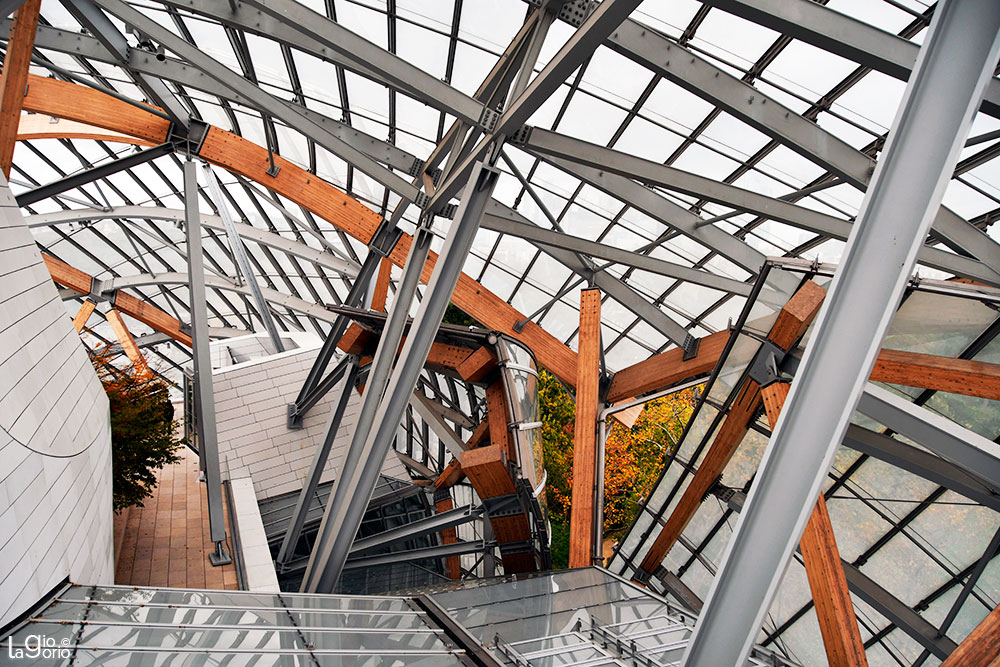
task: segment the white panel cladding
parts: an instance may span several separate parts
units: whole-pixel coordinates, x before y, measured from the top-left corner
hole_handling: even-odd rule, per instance
[[[246,579],[247,590],[255,592],[278,593],[280,589],[252,481],[251,477],[233,478],[230,482],[232,502],[231,510],[234,516]]]
[[[261,500],[301,489],[316,447],[323,436],[331,408],[342,390],[343,384],[338,384],[305,415],[302,430],[287,429],[287,405],[294,400],[319,350],[319,339],[306,340],[301,334],[294,334],[300,347],[284,353],[216,370],[213,374],[220,456],[229,478],[252,477],[257,498]],[[349,445],[360,406],[360,396],[354,390],[321,480],[332,481]],[[400,479],[409,479],[408,475],[395,456],[389,456],[383,467],[383,474]],[[232,344],[236,339],[212,344]]]
[[[0,462],[0,616],[0,626],[23,614],[66,577],[83,584],[113,584],[113,525],[112,521],[110,432],[108,401],[40,255],[5,182],[0,175]]]

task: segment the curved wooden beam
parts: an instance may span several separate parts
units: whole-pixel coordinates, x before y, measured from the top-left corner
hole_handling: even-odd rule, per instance
[[[209,162],[250,179],[302,206],[362,242],[368,244],[382,220],[381,216],[324,180],[280,156],[274,156],[280,171],[274,178],[266,173],[270,165],[267,149],[218,127],[210,126],[197,154]],[[167,141],[170,128],[169,121],[88,87],[29,74],[27,93],[22,104],[25,110],[89,125],[104,130],[158,144]],[[532,349],[538,361],[568,385],[576,386],[577,354],[534,322],[528,322],[520,333],[514,329],[514,324],[525,319],[523,314],[469,276],[462,273],[451,299],[457,306],[488,327],[522,341]],[[395,265],[403,267],[412,236],[404,234],[388,257]],[[420,280],[427,282],[438,255],[431,251]],[[45,136],[58,137],[57,130]]]

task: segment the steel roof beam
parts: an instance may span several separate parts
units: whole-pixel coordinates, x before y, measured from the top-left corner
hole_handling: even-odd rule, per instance
[[[627,20],[608,38],[608,46],[612,49],[720,108],[841,178],[862,191],[866,189],[875,167],[874,160],[809,119],[805,118],[753,86],[740,80],[725,70],[655,31],[632,20]],[[995,271],[1000,272],[1000,244],[947,208],[940,205],[933,229],[966,252],[982,261]]]
[[[858,405],[858,410],[891,429],[915,441],[963,469],[984,479],[995,488],[1000,488],[1000,445],[948,419],[876,385],[868,383]]]
[[[526,88],[508,107],[471,152],[454,168],[445,181],[435,191],[426,208],[434,213],[448,203],[466,183],[474,165],[487,150],[500,137],[517,129],[527,121],[540,105],[558,90],[572,73],[579,68],[640,3],[640,0],[604,0],[594,10]]]
[[[405,199],[412,201],[417,197],[417,188],[345,142],[308,116],[299,112],[295,106],[270,94],[175,34],[120,0],[97,0],[105,9],[127,23],[132,25],[221,84],[238,92],[252,103],[253,107],[264,113],[271,115],[314,140],[325,148],[367,174]]]
[[[535,127],[530,130],[522,146],[530,152],[548,158],[559,158],[633,179],[643,183],[701,198],[846,242],[852,227],[852,222],[729,184],[554,132]],[[940,249],[926,246],[920,250],[919,259],[925,265],[961,276],[1000,285],[1000,274],[984,263]],[[960,245],[976,243],[982,232],[955,216],[944,213],[935,221],[939,231],[946,228],[948,237],[961,240]]]
[[[918,44],[810,0],[701,0],[707,4],[756,23],[903,81],[909,78],[919,50]],[[994,79],[989,82],[981,110],[995,117],[1000,117],[1000,81]]]
[[[112,22],[105,13],[90,0],[63,0],[63,4],[70,14],[96,38],[114,58],[117,64],[125,69],[138,87],[149,96],[151,103],[161,108],[179,128],[188,131],[190,113],[160,79],[132,71],[129,65],[131,48],[128,43],[126,37]]]
[[[104,219],[132,219],[159,220],[180,223],[185,220],[184,210],[144,206],[123,206],[112,208],[106,211],[97,209],[76,209],[25,216],[29,228],[44,227],[62,224],[88,222]],[[302,259],[328,270],[350,277],[357,275],[357,269],[343,260],[313,248],[305,244],[290,240],[275,233],[266,231],[245,223],[235,223],[240,235],[244,238]],[[201,226],[222,233],[226,232],[223,222],[218,216],[201,214]]]

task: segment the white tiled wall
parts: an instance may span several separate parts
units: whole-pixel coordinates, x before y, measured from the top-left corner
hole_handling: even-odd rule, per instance
[[[323,436],[330,411],[341,391],[342,384],[335,387],[305,415],[302,430],[289,430],[286,425],[288,404],[294,400],[319,350],[320,339],[306,340],[298,334],[299,349],[245,363],[222,368],[213,372],[220,457],[229,478],[252,477],[258,500],[301,489],[316,447]],[[346,452],[360,406],[360,396],[353,392],[321,481],[332,480]],[[394,455],[390,454],[383,467],[384,474],[401,479],[408,479],[407,473]],[[212,344],[231,343],[238,339]]]
[[[67,576],[76,583],[113,584],[113,541],[111,491],[110,430],[107,398],[97,378],[11,194],[0,175],[0,627],[23,613]]]

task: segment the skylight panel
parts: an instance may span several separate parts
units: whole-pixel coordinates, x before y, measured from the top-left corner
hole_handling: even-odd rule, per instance
[[[614,133],[626,116],[626,112],[607,103],[587,95],[575,94],[559,124],[559,132],[579,139],[604,146],[610,141]]]
[[[762,55],[781,34],[726,12],[712,9],[699,27],[692,42],[710,53],[716,54],[723,60],[729,61],[744,69],[759,59]]]
[[[770,141],[768,136],[725,112],[721,112],[703,132],[701,138],[705,143],[736,159],[742,161],[755,153]]]
[[[678,38],[700,9],[704,7],[702,3],[694,0],[673,0],[669,2],[662,2],[658,0],[645,0],[632,14],[633,19],[665,34]]]
[[[397,54],[406,61],[441,79],[445,77],[449,45],[449,39],[437,33],[411,24],[403,21],[396,21],[397,43]]]
[[[337,23],[347,28],[383,49],[388,50],[386,25],[387,21],[385,13],[374,10],[356,3],[338,2],[336,6],[336,17]]]
[[[960,216],[967,219],[975,217],[996,208],[996,202],[987,197],[968,186],[958,181],[953,179],[948,184],[944,194],[943,205],[950,208]],[[996,174],[1000,167],[994,166],[991,170]]]
[[[911,14],[888,2],[874,2],[866,0],[831,0],[827,6],[831,9],[837,11],[863,22],[894,34],[898,33],[916,18]],[[903,0],[899,5],[908,6],[915,13],[923,13],[926,9],[926,4],[909,0]]]
[[[590,240],[596,240],[605,230],[609,223],[607,219],[575,203],[570,208],[563,220],[562,225],[564,229],[569,235]]]
[[[793,91],[812,99],[816,99],[835,86],[857,68],[857,64],[802,41],[793,40],[778,55],[765,70],[765,78]]]
[[[388,96],[386,87],[369,79],[348,71],[345,75],[351,110],[359,110],[380,123],[388,123]],[[383,140],[387,139],[387,124],[377,131],[373,128],[362,130]]]
[[[263,38],[250,33],[244,33],[256,76],[261,84],[269,84],[286,91],[279,96],[285,99],[292,99],[289,92],[292,88],[279,44],[272,40]],[[272,94],[276,91],[269,90]]]
[[[652,77],[648,70],[607,47],[602,46],[594,52],[584,77],[582,87],[591,90],[596,94],[628,107],[632,106],[648,85]]]
[[[878,72],[872,71],[837,99],[834,107],[863,126],[878,134],[884,134],[893,123],[906,83]]]
[[[186,16],[185,25],[193,38],[198,48],[238,74],[242,75],[238,60],[223,27],[216,23]],[[166,22],[162,20],[165,16],[159,12],[148,12],[146,15],[162,24],[174,32],[177,32],[171,22]]]
[[[693,144],[687,148],[673,164],[674,167],[703,176],[717,180],[723,180],[739,166],[739,162],[725,157],[698,144]]]
[[[661,79],[643,107],[642,114],[655,121],[663,122],[669,127],[677,129],[686,135],[701,123],[704,119],[715,107],[710,103],[665,79]]]
[[[683,137],[678,134],[670,132],[648,121],[640,116],[632,119],[614,146],[615,150],[639,157],[657,162],[663,162],[683,143]]]

